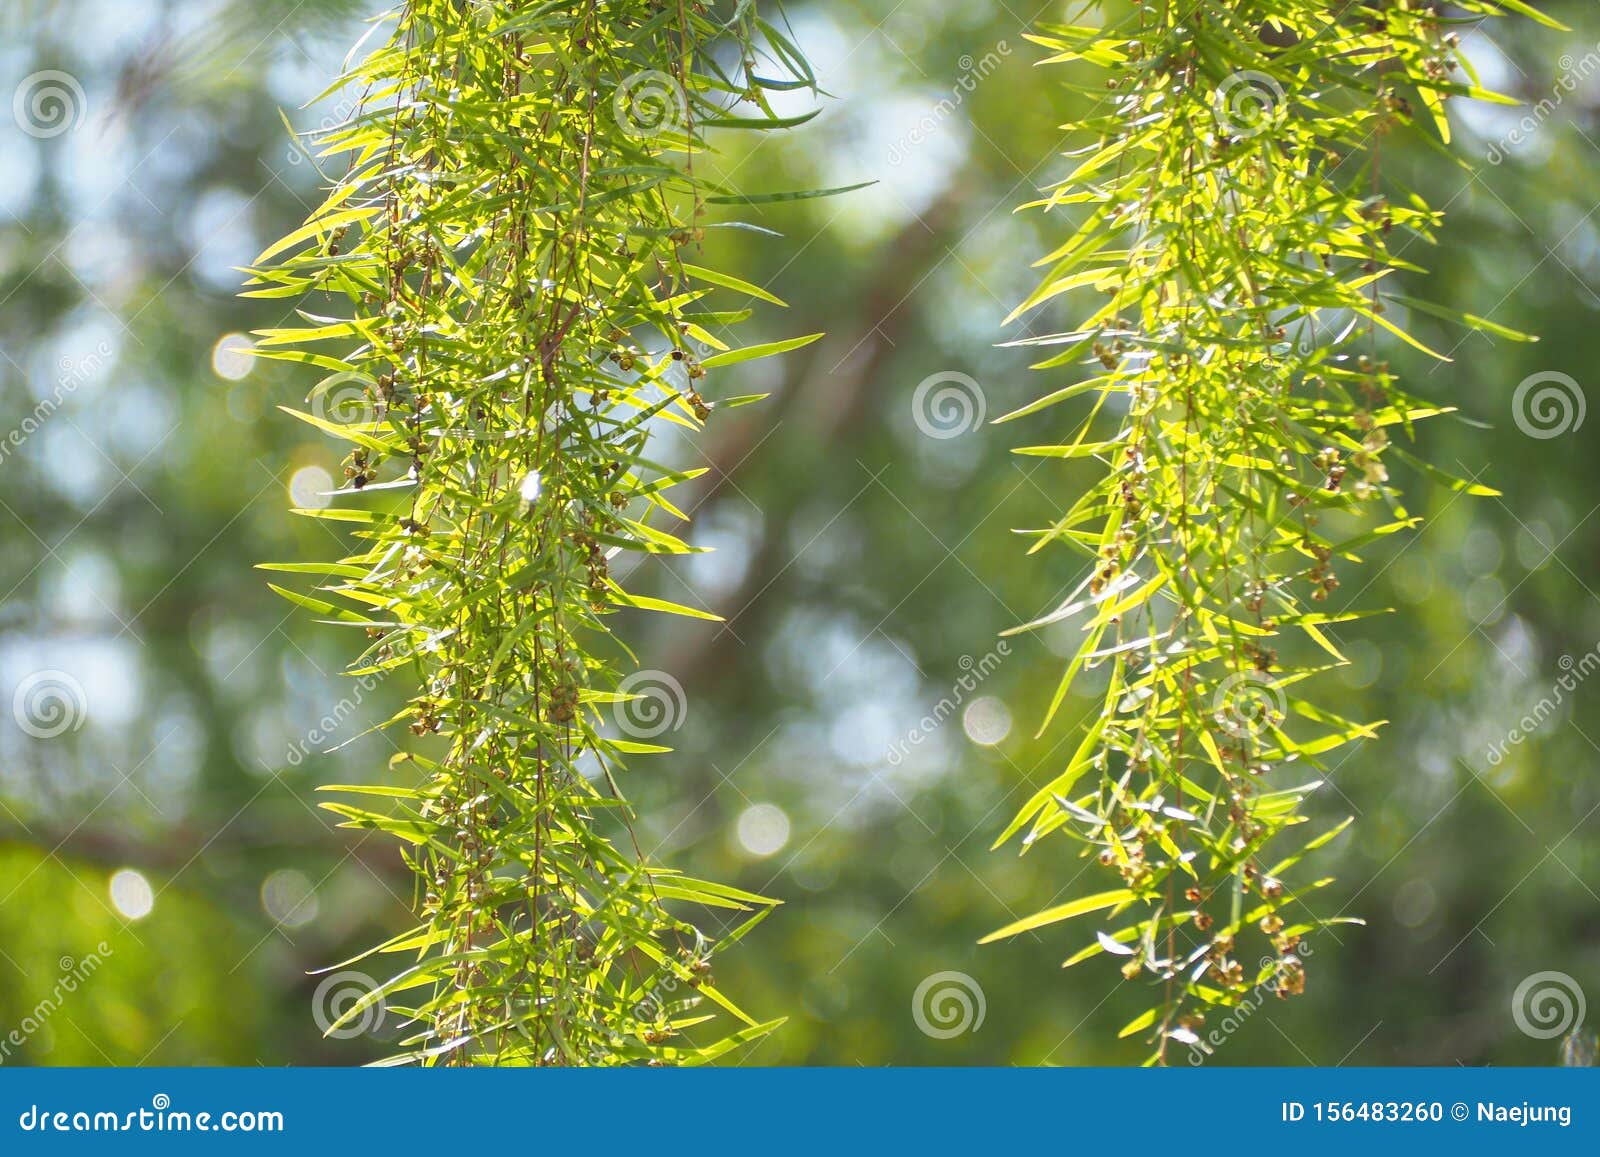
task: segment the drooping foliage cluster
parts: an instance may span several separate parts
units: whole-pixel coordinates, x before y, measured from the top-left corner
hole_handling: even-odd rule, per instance
[[[652,517],[684,518],[668,492],[697,473],[652,460],[652,435],[670,425],[692,432],[740,398],[704,386],[709,370],[796,348],[818,335],[730,350],[725,334],[766,291],[699,263],[697,248],[726,206],[814,194],[738,194],[704,176],[707,129],[787,129],[766,94],[816,86],[799,52],[745,0],[718,8],[680,0],[410,0],[374,27],[385,42],[338,80],[355,111],[316,139],[319,158],[345,166],[321,207],[258,260],[250,296],[299,302],[299,324],[260,332],[257,353],[322,370],[300,419],[351,446],[336,504],[298,511],[351,533],[359,544],[341,561],[273,564],[270,569],[322,580],[314,595],[276,587],[293,602],[368,639],[351,675],[413,680],[417,693],[385,727],[412,733],[385,777],[332,789],[358,801],[325,804],[351,827],[395,836],[415,874],[418,923],[360,959],[396,960],[390,979],[343,1013],[348,1022],[381,1000],[411,1027],[397,1061],[514,1064],[697,1063],[769,1031],[715,987],[711,958],[770,912],[772,900],[670,871],[640,848],[619,777],[623,758],[661,749],[615,733],[632,659],[611,624],[628,607],[712,618],[699,610],[625,593],[611,569],[620,552],[673,555],[689,549]],[[1073,172],[1033,205],[1073,223],[1019,314],[1100,297],[1067,331],[1022,339],[1069,381],[1009,415],[1017,420],[1083,397],[1089,407],[1062,440],[1021,454],[1102,463],[1104,473],[1051,525],[1028,531],[1034,552],[1059,545],[1092,560],[1079,590],[1021,632],[1067,622],[1084,632],[1040,729],[1049,729],[1077,678],[1092,671],[1105,688],[1063,769],[1031,798],[1000,838],[1060,836],[1118,878],[1115,885],[1007,925],[992,940],[1095,913],[1103,925],[1067,964],[1109,953],[1157,992],[1154,1005],[1127,1025],[1165,1062],[1173,1043],[1204,1055],[1207,1012],[1305,989],[1305,935],[1336,921],[1290,869],[1345,826],[1298,840],[1304,800],[1336,766],[1332,753],[1380,726],[1340,718],[1307,696],[1306,680],[1344,662],[1335,626],[1373,611],[1328,606],[1342,571],[1382,538],[1417,525],[1388,478],[1397,459],[1454,488],[1483,493],[1404,450],[1417,420],[1449,412],[1404,388],[1385,359],[1398,341],[1445,360],[1408,331],[1417,312],[1518,341],[1525,336],[1403,292],[1422,271],[1412,245],[1434,241],[1441,215],[1382,169],[1384,138],[1405,131],[1448,154],[1450,98],[1488,98],[1457,49],[1466,26],[1505,9],[1542,19],[1519,0],[1382,0],[1333,6],[1313,0],[1102,2],[1096,26],[1048,26],[1033,38],[1095,104]],[[712,939],[689,921],[697,906],[736,915],[733,931]]]
[[[1451,314],[1403,291],[1420,273],[1418,243],[1433,242],[1442,216],[1381,168],[1386,137],[1409,132],[1448,154],[1447,100],[1498,97],[1482,91],[1457,46],[1469,25],[1506,9],[1545,20],[1518,0],[1390,0],[1330,5],[1320,0],[1097,2],[1098,26],[1045,27],[1037,37],[1068,86],[1095,99],[1071,173],[1032,206],[1073,222],[1061,246],[1038,262],[1048,272],[1016,313],[1070,304],[1074,328],[1021,340],[1044,353],[1035,368],[1070,375],[1065,383],[1006,417],[1019,419],[1083,396],[1093,401],[1065,439],[1019,453],[1103,463],[1105,472],[1053,524],[1030,532],[1033,551],[1061,545],[1093,561],[1079,590],[1024,631],[1070,621],[1083,635],[1048,708],[1048,728],[1075,680],[1093,671],[1106,687],[1066,765],[1025,804],[1000,841],[1022,832],[1024,850],[1052,835],[1098,861],[1116,885],[1020,920],[993,934],[995,940],[1093,912],[1102,925],[1068,964],[1109,952],[1129,979],[1149,981],[1156,1003],[1123,1029],[1152,1041],[1151,1061],[1166,1061],[1173,1042],[1204,1058],[1207,1015],[1268,992],[1291,997],[1306,986],[1304,935],[1335,920],[1314,902],[1325,878],[1289,882],[1290,868],[1345,826],[1304,839],[1302,803],[1336,765],[1332,753],[1379,726],[1339,718],[1308,697],[1311,678],[1345,661],[1332,626],[1372,611],[1328,608],[1341,576],[1376,541],[1417,524],[1389,480],[1396,459],[1456,488],[1485,492],[1423,463],[1403,448],[1418,420],[1447,411],[1408,392],[1385,359],[1397,340],[1443,359],[1408,332],[1408,314],[1423,313],[1516,340],[1524,337],[1479,317]]]
[[[611,629],[624,607],[714,616],[625,592],[611,570],[621,551],[673,555],[689,548],[650,519],[683,517],[668,492],[696,474],[651,461],[652,432],[675,426],[691,432],[737,399],[708,390],[708,371],[805,344],[807,337],[731,350],[722,337],[766,291],[693,262],[707,229],[728,225],[725,206],[798,196],[733,194],[703,176],[708,128],[772,131],[800,122],[773,112],[767,92],[816,86],[786,35],[742,2],[716,15],[691,0],[408,0],[368,34],[385,41],[338,81],[356,111],[316,139],[318,157],[345,168],[309,221],[259,258],[250,295],[298,302],[299,323],[259,333],[258,353],[323,370],[301,419],[351,446],[334,505],[298,511],[352,533],[358,543],[343,560],[275,565],[272,569],[321,579],[315,595],[279,588],[287,598],[366,641],[350,675],[414,680],[415,696],[385,727],[402,733],[403,751],[373,783],[330,788],[357,800],[325,804],[349,825],[397,837],[415,874],[418,924],[373,951],[391,979],[345,1010],[342,1024],[381,1001],[409,1027],[398,1061],[513,1064],[697,1063],[774,1028],[749,1017],[715,987],[711,959],[770,910],[771,900],[676,873],[651,861],[635,839],[618,772],[624,756],[663,749],[619,735],[611,716],[631,695],[618,687],[633,660]],[[733,930],[713,941],[688,920],[708,907],[737,917]]]

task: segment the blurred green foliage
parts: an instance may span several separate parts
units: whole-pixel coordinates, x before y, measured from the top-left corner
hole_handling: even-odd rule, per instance
[[[1072,638],[1021,638],[972,695],[955,689],[1009,626],[1037,615],[1080,578],[1065,559],[1025,561],[1011,527],[1036,526],[1069,505],[1088,473],[1010,456],[1018,426],[929,438],[914,421],[917,385],[940,373],[969,374],[993,418],[1037,391],[998,323],[1027,292],[1045,239],[1011,209],[1068,168],[1060,153],[1074,109],[1039,80],[1020,9],[849,1],[788,6],[830,99],[815,122],[760,147],[732,138],[721,161],[751,192],[880,181],[851,197],[751,210],[783,239],[723,230],[706,248],[791,303],[769,336],[826,329],[831,337],[724,387],[773,398],[717,417],[704,441],[663,446],[662,457],[710,468],[695,495],[694,541],[717,550],[675,566],[649,561],[630,587],[715,608],[728,623],[625,622],[642,662],[680,678],[688,706],[669,755],[642,759],[628,772],[645,843],[682,868],[786,901],[718,970],[754,1014],[791,1017],[743,1063],[1122,1064],[1143,1054],[1115,1030],[1149,1001],[1104,961],[1058,971],[1080,942],[1059,931],[979,950],[976,939],[1014,916],[1090,889],[1062,848],[988,850],[1019,801],[1067,752],[1031,738]],[[308,108],[361,26],[325,5],[68,1],[7,11],[0,97],[47,68],[78,78],[87,108],[70,132],[38,138],[0,121],[0,429],[16,429],[69,379],[65,400],[0,466],[0,708],[33,672],[66,671],[83,688],[81,727],[40,739],[0,718],[0,1031],[21,1023],[57,982],[63,959],[111,946],[102,967],[4,1063],[355,1063],[387,1051],[369,1038],[322,1040],[311,974],[405,925],[410,888],[390,847],[335,830],[311,797],[314,783],[383,778],[390,746],[361,728],[387,718],[402,687],[368,695],[323,756],[289,757],[349,687],[340,640],[274,598],[250,564],[266,558],[332,557],[327,528],[284,511],[341,452],[272,408],[303,396],[305,377],[266,363],[231,381],[212,368],[219,338],[280,323],[282,312],[235,299],[239,267],[305,216],[318,178],[291,149],[277,109],[304,128],[337,114],[338,96]],[[1389,356],[1415,391],[1461,408],[1421,434],[1428,459],[1503,490],[1501,499],[1461,498],[1418,477],[1400,478],[1426,528],[1381,546],[1341,599],[1398,611],[1339,631],[1354,664],[1331,679],[1329,707],[1351,718],[1388,718],[1381,741],[1356,746],[1312,804],[1317,823],[1358,819],[1317,861],[1338,883],[1318,896],[1318,914],[1363,914],[1369,925],[1316,936],[1305,1000],[1264,1006],[1209,1063],[1554,1063],[1557,1043],[1520,1032],[1511,1001],[1525,976],[1559,970],[1600,1000],[1600,726],[1585,682],[1520,743],[1507,736],[1600,641],[1600,461],[1588,422],[1551,439],[1525,436],[1512,416],[1518,383],[1550,370],[1592,387],[1600,272],[1600,13],[1582,0],[1548,0],[1571,34],[1508,18],[1467,40],[1487,87],[1518,94],[1527,109],[1454,108],[1462,171],[1426,148],[1385,155],[1385,173],[1447,209],[1442,247],[1425,255],[1433,299],[1543,336],[1539,345],[1499,344],[1420,318],[1415,329],[1456,359],[1440,368],[1398,349]],[[939,972],[963,972],[984,993],[981,1027],[930,1037],[912,1013],[917,986]],[[117,909],[108,882],[126,868],[149,881],[154,907],[138,920]],[[1089,683],[1068,708],[1095,708]]]

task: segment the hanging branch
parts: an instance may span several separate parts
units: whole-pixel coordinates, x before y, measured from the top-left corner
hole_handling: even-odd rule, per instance
[[[1451,139],[1443,103],[1458,95],[1488,99],[1458,51],[1459,28],[1506,8],[1550,23],[1518,0],[1466,0],[1446,6],[1414,0],[1330,4],[1322,0],[1166,0],[1140,4],[1105,3],[1102,27],[1048,27],[1032,39],[1052,52],[1045,64],[1084,62],[1107,71],[1100,85],[1067,83],[1098,105],[1077,127],[1095,136],[1071,174],[1030,207],[1078,217],[1070,238],[1039,262],[1049,273],[1013,318],[1077,289],[1106,298],[1077,329],[1015,342],[1047,351],[1037,370],[1091,364],[1095,376],[1060,387],[1000,420],[1020,419],[1084,394],[1095,397],[1091,412],[1065,442],[1019,449],[1018,454],[1099,461],[1107,470],[1051,527],[1030,531],[1031,553],[1059,543],[1092,560],[1089,576],[1060,607],[1017,631],[1082,619],[1083,642],[1054,691],[1041,735],[1082,671],[1097,670],[1107,690],[1065,768],[1024,805],[996,846],[1022,831],[1024,850],[1056,833],[1119,878],[1118,886],[1026,917],[985,938],[992,941],[1094,912],[1104,925],[1068,965],[1106,952],[1120,958],[1124,977],[1149,981],[1157,1002],[1121,1031],[1147,1036],[1160,1063],[1174,1040],[1204,1058],[1206,1012],[1237,1006],[1254,991],[1293,996],[1305,988],[1304,935],[1345,919],[1318,916],[1306,896],[1330,880],[1285,883],[1290,868],[1350,823],[1294,844],[1303,801],[1328,772],[1327,754],[1381,725],[1348,721],[1301,696],[1310,677],[1346,662],[1326,627],[1375,612],[1315,610],[1338,585],[1337,569],[1375,541],[1418,524],[1390,483],[1386,462],[1398,458],[1462,491],[1495,493],[1420,463],[1390,439],[1445,409],[1416,399],[1397,382],[1379,347],[1394,338],[1444,361],[1400,324],[1412,310],[1520,341],[1525,335],[1397,293],[1396,280],[1422,271],[1402,255],[1412,240],[1432,242],[1441,215],[1380,171],[1381,141],[1410,129],[1437,149]]]
[[[324,578],[317,597],[274,587],[330,624],[361,628],[371,642],[348,674],[369,680],[408,670],[419,690],[395,720],[415,735],[383,783],[325,788],[359,800],[324,804],[350,827],[394,835],[415,875],[419,924],[371,951],[407,963],[332,1022],[331,1033],[383,1002],[415,1028],[398,1060],[462,1064],[700,1063],[768,1032],[714,986],[711,959],[769,912],[774,900],[678,874],[642,856],[618,777],[623,757],[666,749],[613,734],[607,717],[640,697],[619,686],[630,657],[609,624],[625,606],[713,619],[700,610],[627,594],[610,572],[618,551],[679,555],[690,548],[649,521],[656,512],[683,519],[667,492],[695,475],[651,461],[649,436],[670,425],[697,432],[719,404],[703,394],[709,370],[802,346],[819,335],[733,350],[718,335],[749,315],[749,300],[781,301],[739,278],[690,263],[689,253],[711,227],[707,208],[825,194],[737,195],[695,173],[708,127],[772,131],[810,118],[775,115],[765,92],[816,86],[799,52],[746,3],[724,24],[691,0],[412,0],[385,18],[391,35],[334,87],[362,94],[358,111],[318,138],[320,157],[345,157],[349,168],[308,221],[258,258],[250,296],[304,301],[296,327],[260,331],[257,353],[325,370],[299,419],[352,445],[337,506],[295,512],[350,529],[363,545],[338,563],[301,562],[266,568]],[[679,912],[694,907],[743,914],[732,931],[713,942]],[[704,1035],[718,1011],[738,1023],[731,1035]]]

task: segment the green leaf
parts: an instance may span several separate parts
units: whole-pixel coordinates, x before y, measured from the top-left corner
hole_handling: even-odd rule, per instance
[[[1408,308],[1508,340],[1519,342],[1538,342],[1538,337],[1490,321],[1479,316],[1451,309],[1423,300],[1403,295],[1390,293],[1384,295],[1385,300],[1392,301]]]
[[[868,181],[846,186],[815,190],[758,194],[730,194],[705,197],[707,204],[728,204],[749,205],[779,203],[834,196],[854,191],[877,184],[877,181]]]
[[[801,337],[761,344],[717,354],[705,359],[700,364],[708,370],[787,352],[807,346],[826,335],[822,333],[815,333]]]
[[[682,272],[692,278],[725,288],[731,289],[748,296],[780,306],[785,306],[784,302],[767,291],[746,281],[729,274],[686,263],[680,263],[678,267]]]
[[[1136,898],[1135,894],[1126,888],[1096,894],[1053,907],[1013,922],[979,940],[979,944],[987,944],[1078,916],[1126,904]]]

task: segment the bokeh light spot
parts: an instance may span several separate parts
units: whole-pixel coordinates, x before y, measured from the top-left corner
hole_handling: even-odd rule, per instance
[[[273,872],[264,881],[261,890],[261,902],[264,910],[277,923],[292,928],[298,928],[310,923],[318,915],[319,905],[313,884],[305,874],[290,868]]]
[[[211,359],[214,372],[219,376],[230,381],[237,381],[246,377],[254,366],[255,360],[250,351],[254,349],[254,343],[248,336],[241,333],[230,333],[219,339],[213,348]]]
[[[120,869],[111,876],[109,888],[111,901],[116,910],[130,920],[139,920],[149,915],[153,908],[154,897],[151,885],[144,875],[132,869]]]
[[[771,856],[781,850],[789,841],[791,829],[790,821],[786,813],[776,805],[765,803],[753,805],[742,812],[737,820],[737,834],[739,842],[746,851],[757,857]]]
[[[983,746],[994,746],[1005,740],[1012,728],[1012,718],[1008,707],[1000,700],[989,695],[972,701],[963,712],[962,723],[964,731],[973,743]]]
[[[290,480],[289,489],[291,499],[298,508],[313,509],[327,508],[331,503],[331,492],[334,487],[332,475],[320,466],[307,466],[296,471]]]

